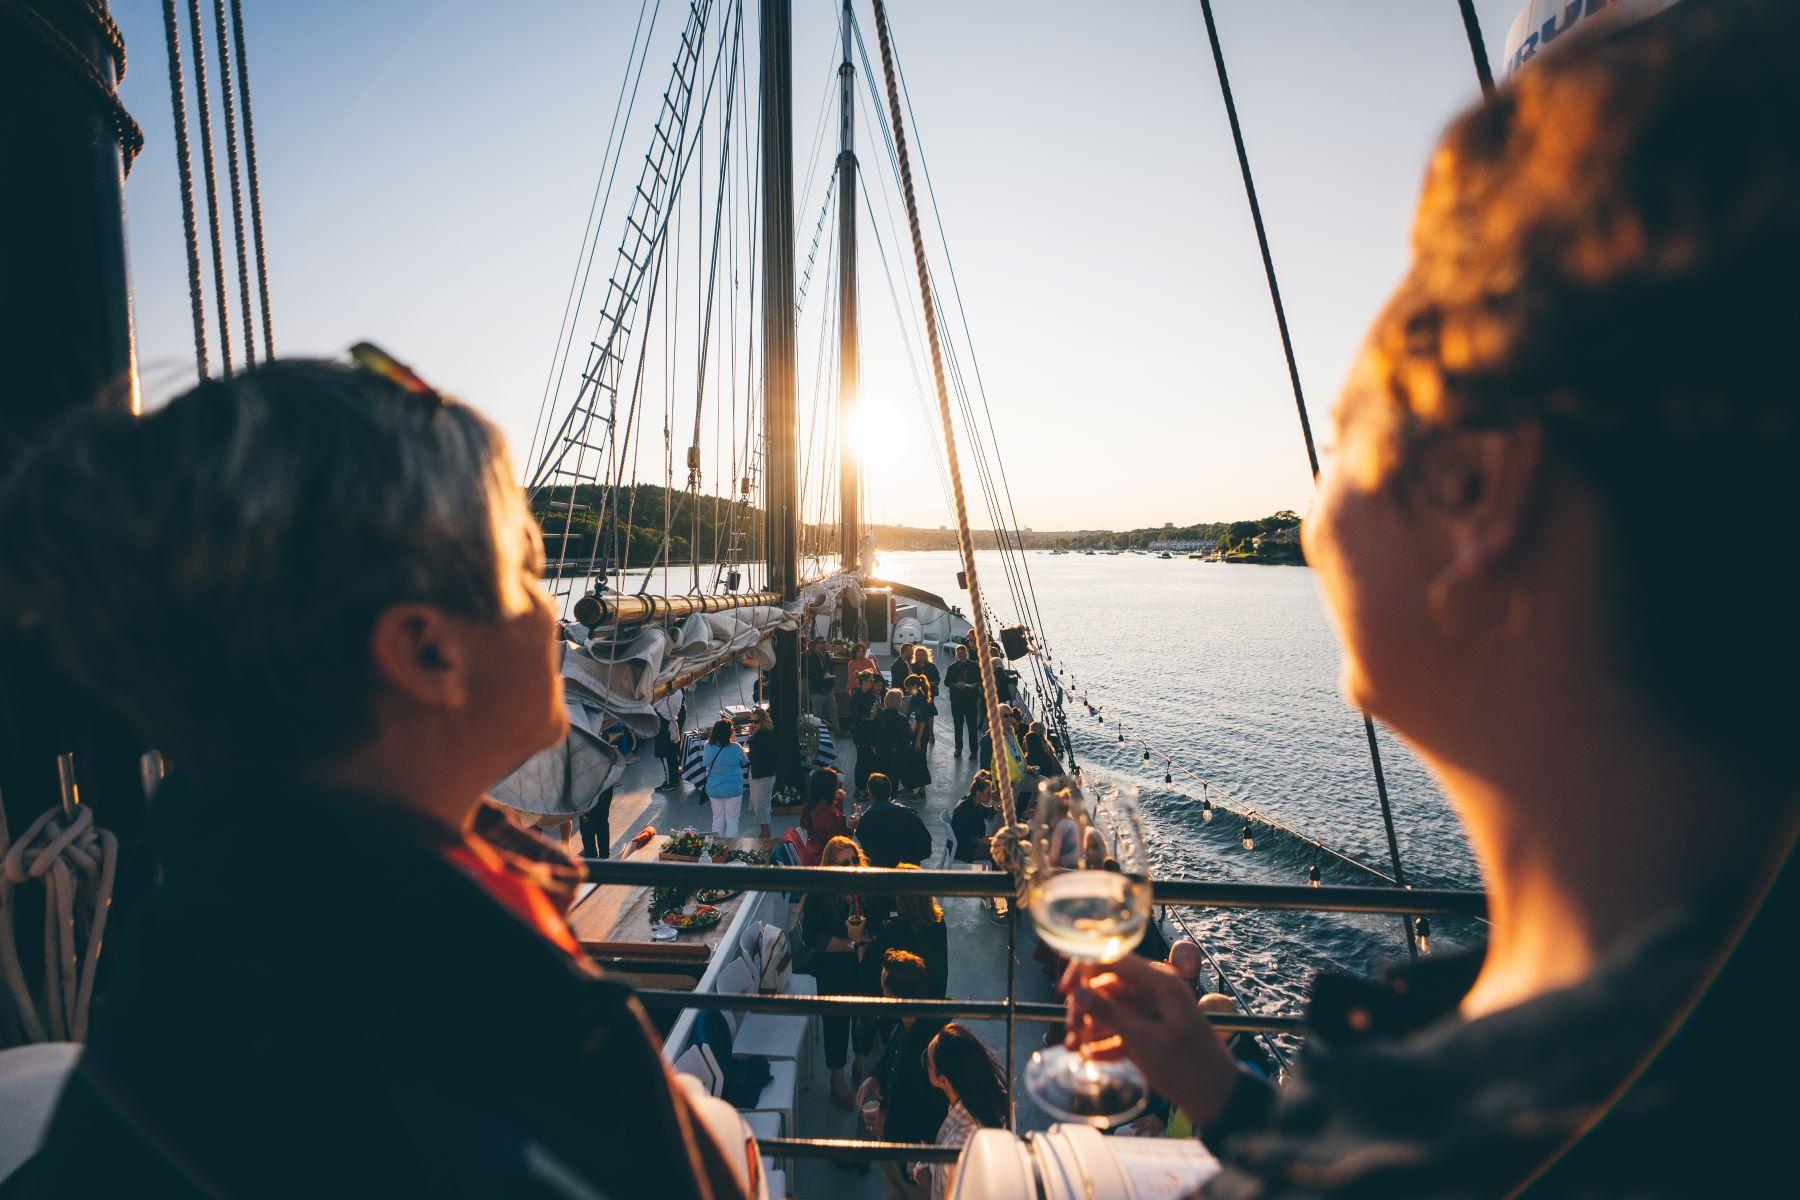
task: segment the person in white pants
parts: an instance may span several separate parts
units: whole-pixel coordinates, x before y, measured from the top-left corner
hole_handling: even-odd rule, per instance
[[[740,812],[745,786],[748,758],[744,748],[733,740],[733,727],[730,721],[721,719],[714,724],[703,757],[706,773],[706,789],[712,815],[713,833],[725,838],[735,838],[738,834]]]

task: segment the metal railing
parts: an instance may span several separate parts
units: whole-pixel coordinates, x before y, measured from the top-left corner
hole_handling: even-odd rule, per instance
[[[931,1017],[1061,1023],[1066,1015],[1063,1005],[1037,1002],[916,999],[901,999],[882,996],[694,992],[660,989],[637,989],[634,993],[647,1009],[729,1010],[787,1015],[870,1015],[881,1018]],[[1295,1016],[1267,1016],[1247,1014],[1207,1014],[1207,1019],[1223,1032],[1298,1033],[1303,1029],[1303,1019]]]
[[[1010,874],[994,871],[895,870],[876,868],[823,868],[594,859],[585,859],[589,880],[597,884],[664,885],[696,889],[711,887],[779,892],[984,897],[1011,897],[1015,890]],[[1153,881],[1154,904],[1214,908],[1422,915],[1484,916],[1487,910],[1484,893],[1458,890],[1228,883],[1178,879]]]
[[[1011,875],[1000,871],[804,867],[585,859],[589,880],[600,885],[647,885],[777,892],[1011,898],[1016,891]],[[1018,905],[1011,904],[1007,913],[1008,995],[1002,1001],[907,999],[879,996],[695,992],[663,989],[635,989],[644,1007],[659,1010],[728,1010],[789,1015],[852,1014],[896,1019],[921,1016],[1000,1020],[1006,1025],[1005,1067],[1009,1084],[1015,1077],[1015,1029],[1017,1022],[1056,1023],[1065,1019],[1063,1005],[1018,1001],[1013,993],[1013,965],[1017,955]],[[1483,916],[1487,908],[1484,893],[1455,890],[1227,883],[1180,879],[1152,881],[1154,904],[1175,906],[1418,915]],[[759,1140],[762,1152],[774,1159],[830,1158],[878,1162],[953,1162],[959,1148],[853,1139],[785,1137]],[[1299,1015],[1206,1014],[1219,1031],[1303,1035],[1306,1024]],[[1017,1125],[1009,1111],[1009,1128]]]

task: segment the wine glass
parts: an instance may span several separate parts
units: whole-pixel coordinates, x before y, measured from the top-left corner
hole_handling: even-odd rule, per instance
[[[1024,847],[1024,904],[1043,942],[1090,970],[1121,959],[1142,940],[1151,915],[1151,886],[1136,789],[1112,790],[1089,799],[1075,780],[1064,778],[1042,783]],[[1141,1071],[1127,1060],[1096,1061],[1085,1053],[1056,1046],[1039,1049],[1025,1066],[1025,1084],[1036,1102],[1055,1117],[1104,1128],[1130,1121],[1145,1108],[1149,1090]]]

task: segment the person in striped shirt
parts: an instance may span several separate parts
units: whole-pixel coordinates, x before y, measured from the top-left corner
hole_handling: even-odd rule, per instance
[[[935,1138],[936,1145],[961,1149],[979,1128],[1006,1128],[1009,1104],[1007,1086],[1002,1068],[986,1044],[965,1026],[952,1022],[939,1031],[927,1047],[925,1058],[929,1082],[945,1094],[951,1104]],[[912,1180],[921,1185],[930,1182],[930,1200],[943,1200],[953,1189],[956,1163],[918,1164],[912,1165]]]

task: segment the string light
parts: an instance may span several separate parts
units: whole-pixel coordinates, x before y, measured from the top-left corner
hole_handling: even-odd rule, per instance
[[[1362,871],[1391,883],[1391,877],[1371,866],[1277,820],[1266,822],[1299,840]],[[1152,754],[1165,760],[1164,783],[1172,785],[1174,758],[1134,733],[1130,739],[1139,741],[1143,749],[1143,763],[1147,765]],[[1217,813],[1207,794],[1208,782],[1195,770],[1184,764],[1184,775],[1200,783],[1203,793],[1201,812],[1203,821],[1211,821]],[[1094,704],[1091,697],[1083,692],[1078,698],[1089,707],[1101,727],[1106,724],[1103,706]],[[1118,731],[1116,740],[1121,746],[1127,741],[1126,734],[1130,732],[1121,719],[1115,723]],[[1246,815],[1248,819],[1255,820],[1255,812],[1252,808]],[[1225,812],[1237,815],[1235,810],[1226,805]]]
[[[1422,914],[1414,918],[1414,932],[1417,939],[1420,953],[1430,955],[1430,924],[1427,917]]]
[[[1309,868],[1308,873],[1308,878],[1309,886],[1316,888],[1321,887],[1321,875],[1319,867],[1317,863],[1313,863]]]

